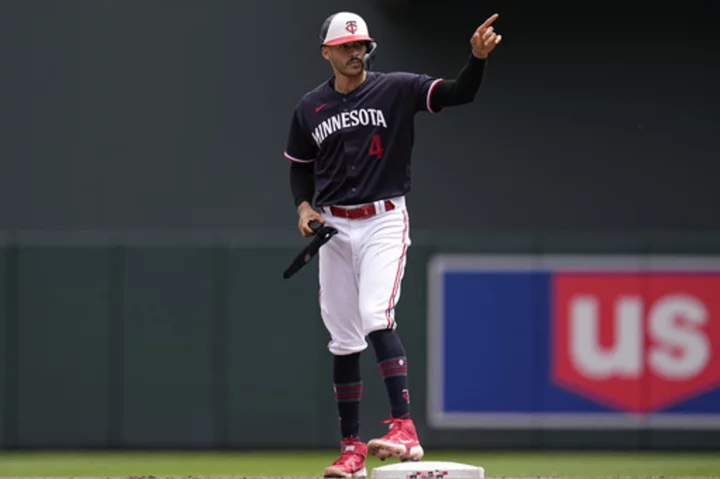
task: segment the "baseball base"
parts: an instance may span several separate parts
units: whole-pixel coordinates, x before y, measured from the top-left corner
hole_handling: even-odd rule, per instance
[[[484,479],[485,470],[481,467],[452,462],[434,461],[408,461],[374,468],[371,475],[371,479]]]

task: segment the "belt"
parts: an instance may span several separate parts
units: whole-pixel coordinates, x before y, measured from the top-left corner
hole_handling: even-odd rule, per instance
[[[352,219],[368,218],[378,214],[377,209],[373,203],[356,208],[341,208],[332,206],[328,208],[332,215],[338,217]],[[392,210],[396,207],[390,200],[385,200],[384,204],[386,212]]]

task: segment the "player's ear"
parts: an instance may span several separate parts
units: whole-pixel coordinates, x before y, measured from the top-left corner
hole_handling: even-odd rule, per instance
[[[324,59],[329,60],[330,58],[330,52],[328,47],[324,46],[321,49],[321,53]]]

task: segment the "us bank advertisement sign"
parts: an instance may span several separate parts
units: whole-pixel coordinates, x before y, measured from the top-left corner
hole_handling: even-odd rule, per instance
[[[436,428],[641,428],[664,427],[689,429],[720,428],[720,257],[586,256],[448,256],[437,256],[429,263],[428,379],[429,425]]]

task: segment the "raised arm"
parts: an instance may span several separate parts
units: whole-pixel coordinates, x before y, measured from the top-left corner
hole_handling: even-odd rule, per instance
[[[456,78],[441,80],[434,88],[430,97],[430,107],[431,111],[437,112],[446,107],[467,104],[474,100],[482,82],[484,75],[487,58],[490,53],[501,40],[501,35],[496,34],[492,24],[500,15],[494,14],[485,21],[473,34],[470,41],[472,49],[472,53]]]

